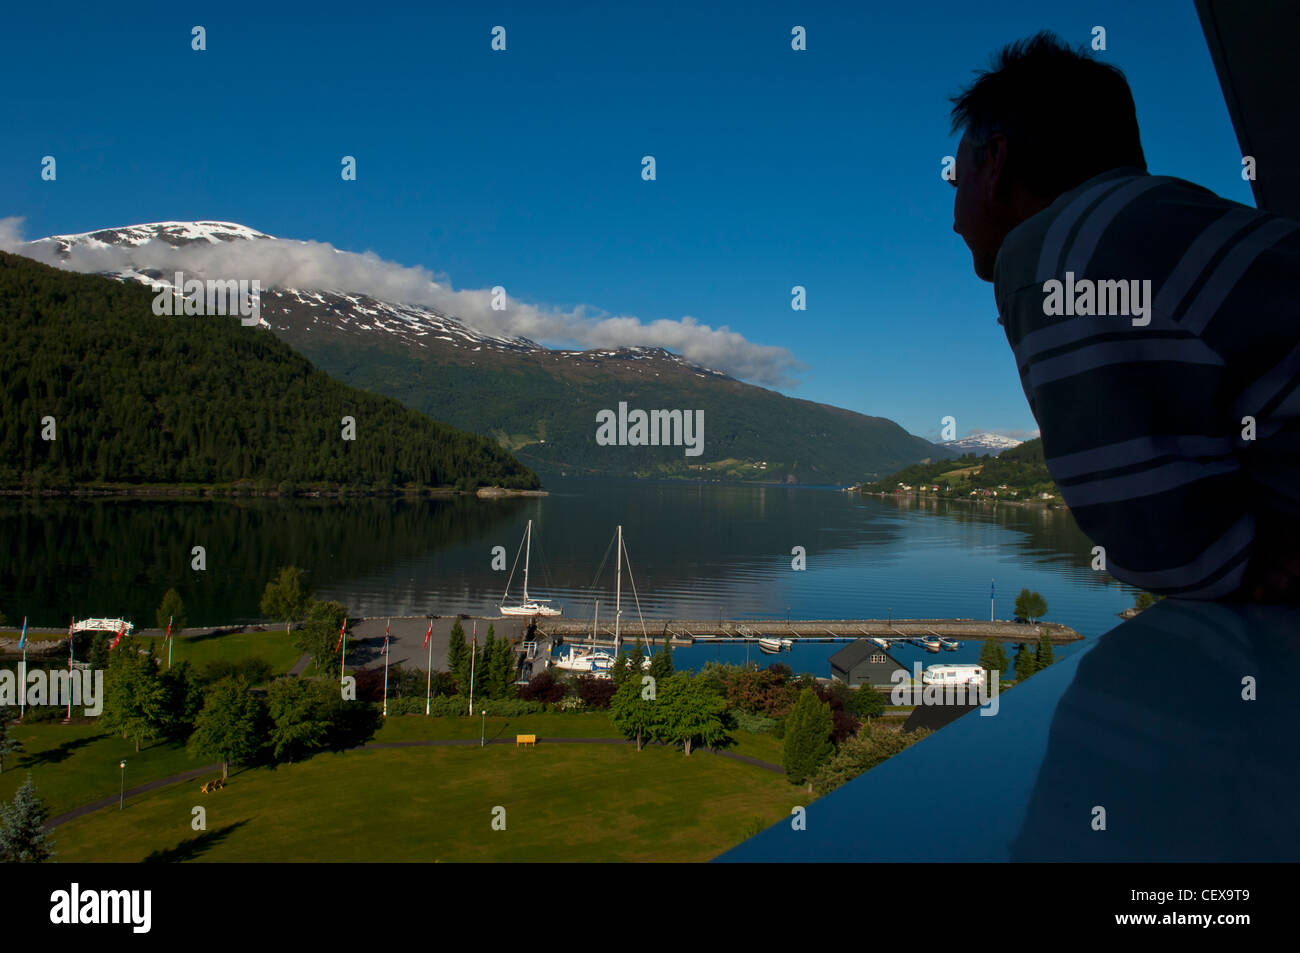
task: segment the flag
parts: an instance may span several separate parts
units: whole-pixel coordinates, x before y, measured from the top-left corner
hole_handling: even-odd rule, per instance
[[[173,617],[169,617],[169,621],[165,635],[164,640],[164,645],[171,636],[171,630],[173,619]]]
[[[391,625],[391,621],[386,624],[385,637],[383,649],[384,653],[387,654],[389,649],[389,633]]]
[[[432,629],[432,620],[430,620],[428,628],[424,642],[424,646],[427,646],[431,637]]]
[[[23,625],[19,645],[19,649],[23,648],[25,644],[26,631],[27,627],[27,619],[28,618],[24,617]]]
[[[119,630],[112,644],[110,645],[109,650],[116,648],[123,635],[125,634],[126,628],[124,623],[123,625]]]
[[[345,619],[340,629],[340,633],[338,642],[335,651],[340,651],[343,645],[346,626],[346,619]]]
[[[73,641],[75,623],[75,619],[71,620],[68,632],[70,644],[70,648]]]

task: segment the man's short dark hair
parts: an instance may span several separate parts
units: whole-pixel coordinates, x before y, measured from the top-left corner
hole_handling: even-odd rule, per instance
[[[952,132],[964,129],[977,162],[982,164],[991,134],[1000,132],[1007,138],[1008,154],[1002,196],[1017,183],[1034,196],[1050,200],[1098,174],[1118,167],[1146,168],[1132,94],[1122,70],[1094,59],[1085,49],[1071,50],[1053,33],[1045,30],[1028,39],[1011,43],[995,55],[990,70],[978,72],[977,79],[952,99]]]

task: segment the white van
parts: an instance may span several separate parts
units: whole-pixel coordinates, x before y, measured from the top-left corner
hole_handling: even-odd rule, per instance
[[[931,666],[925,669],[922,675],[922,682],[926,685],[959,685],[977,686],[985,684],[986,672],[981,666],[973,664],[941,664]]]

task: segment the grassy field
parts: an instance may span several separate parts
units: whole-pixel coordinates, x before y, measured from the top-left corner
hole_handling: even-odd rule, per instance
[[[104,733],[102,729],[93,724],[63,726],[55,723],[10,726],[10,734],[24,745],[24,752],[5,758],[5,769],[0,776],[0,800],[10,801],[30,771],[39,797],[44,801],[51,817],[80,806],[118,793],[121,780],[120,760],[127,760],[126,785],[131,787],[176,774],[203,765],[204,761],[191,758],[179,744],[155,744],[135,753],[133,743]]]
[[[507,746],[362,750],[322,754],[300,764],[241,771],[221,793],[200,795],[197,782],[175,785],[128,801],[126,811],[103,810],[60,826],[54,833],[60,861],[212,860],[229,862],[318,861],[705,861],[786,815],[807,797],[775,773],[703,752],[685,758],[679,751],[654,746],[639,753],[631,746],[541,744],[534,748]],[[201,805],[207,810],[207,831],[191,830],[192,807]],[[492,829],[493,810],[505,808],[506,830]]]
[[[303,653],[293,645],[296,635],[286,634],[282,628],[271,627],[265,632],[250,632],[177,637],[172,652],[172,665],[188,660],[193,667],[199,667],[218,658],[235,663],[254,656],[264,658],[276,673],[287,673]],[[161,636],[132,636],[132,641],[142,650],[152,644],[156,654],[166,664],[167,652]]]

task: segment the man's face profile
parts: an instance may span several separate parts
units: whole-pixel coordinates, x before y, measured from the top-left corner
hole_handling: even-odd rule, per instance
[[[994,180],[995,169],[999,166],[992,155],[986,155],[983,163],[977,166],[970,146],[968,135],[964,134],[959,144],[956,159],[956,170],[953,230],[962,237],[972,254],[974,271],[981,280],[992,281],[997,254],[1007,230],[997,224],[1001,218],[995,205],[994,193],[996,184]]]

